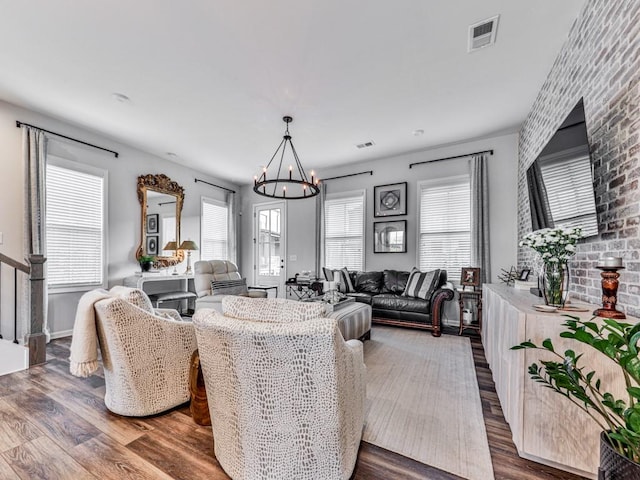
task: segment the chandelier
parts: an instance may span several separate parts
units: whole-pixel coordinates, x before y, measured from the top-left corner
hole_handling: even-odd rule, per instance
[[[314,174],[312,170],[310,180],[305,173],[291,139],[288,126],[293,120],[291,116],[286,116],[282,118],[286,125],[286,129],[282,140],[260,176],[254,176],[254,185],[253,190],[258,194],[271,198],[294,199],[301,199],[313,197],[319,193],[319,179],[314,178]],[[288,165],[288,171],[283,174],[282,169],[285,164],[284,158],[287,150],[287,145],[289,145],[290,154],[295,162]],[[277,169],[270,168],[275,159],[277,164]]]

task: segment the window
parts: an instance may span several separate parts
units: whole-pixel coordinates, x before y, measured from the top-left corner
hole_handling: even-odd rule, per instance
[[[203,197],[201,203],[201,240],[200,244],[201,254],[200,258],[204,260],[229,260],[229,223],[228,219],[229,211],[228,207],[224,202]]]
[[[447,269],[448,278],[456,280],[460,277],[462,267],[466,267],[470,265],[471,227],[470,182],[468,175],[439,180],[435,182],[424,182],[419,185],[419,193],[420,197],[418,265],[421,271],[427,271],[439,268]]]
[[[54,158],[49,156],[46,168],[46,217],[47,275],[49,287],[92,287],[105,285],[106,241],[106,203],[105,199],[106,185],[106,171]]]
[[[351,270],[364,270],[364,192],[350,192],[336,196],[328,196],[325,202],[325,266],[329,268],[340,268],[345,267]]]
[[[541,162],[540,168],[543,178],[550,210],[555,226],[568,228],[582,227],[584,236],[597,235],[598,231],[596,208],[593,189],[590,158],[588,153],[575,153],[568,151]]]

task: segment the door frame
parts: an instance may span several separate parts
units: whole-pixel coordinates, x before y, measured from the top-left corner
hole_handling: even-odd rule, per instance
[[[257,211],[262,209],[281,206],[282,212],[280,217],[281,225],[280,224],[281,234],[282,258],[284,260],[281,264],[281,273],[278,285],[278,297],[282,298],[286,298],[285,286],[287,270],[287,221],[287,202],[283,200],[270,201],[272,202],[255,203],[253,206],[253,217],[252,226],[253,240],[252,244],[253,270],[253,280],[254,284],[258,284],[258,272],[257,268],[258,262],[257,237],[258,231],[258,224]]]

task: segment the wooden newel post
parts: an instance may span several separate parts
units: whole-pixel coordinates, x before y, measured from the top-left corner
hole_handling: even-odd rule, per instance
[[[30,332],[27,336],[27,341],[29,349],[29,366],[45,363],[46,357],[46,337],[43,331],[45,314],[44,310],[45,306],[45,290],[44,265],[46,258],[42,255],[37,255],[33,254],[29,256],[29,261],[31,269],[30,276]]]

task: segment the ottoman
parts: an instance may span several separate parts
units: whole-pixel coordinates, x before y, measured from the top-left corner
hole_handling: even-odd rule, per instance
[[[345,341],[353,339],[365,340],[370,339],[372,312],[371,306],[367,304],[356,302],[351,302],[327,314],[327,318],[332,318],[338,320],[338,326],[342,334]]]

